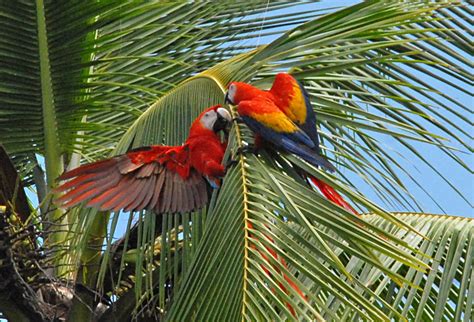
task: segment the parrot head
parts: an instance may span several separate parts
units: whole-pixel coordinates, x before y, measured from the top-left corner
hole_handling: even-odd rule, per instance
[[[205,109],[193,123],[191,127],[191,133],[206,131],[211,131],[216,133],[222,130],[225,130],[227,126],[232,122],[232,118],[229,112],[224,108],[220,105],[216,105]]]
[[[229,84],[228,89],[225,96],[225,103],[229,103],[233,105],[237,105],[241,101],[254,99],[257,96],[262,94],[261,90],[249,84],[241,82],[233,82]]]

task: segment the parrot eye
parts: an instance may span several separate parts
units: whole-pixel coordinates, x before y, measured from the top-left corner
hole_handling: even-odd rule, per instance
[[[217,113],[214,111],[209,111],[203,114],[200,121],[203,126],[208,129],[212,130],[214,124],[217,118]]]

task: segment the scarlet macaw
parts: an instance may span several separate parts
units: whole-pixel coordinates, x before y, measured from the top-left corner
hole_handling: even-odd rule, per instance
[[[256,135],[255,145],[259,145],[262,139],[273,144],[277,148],[297,155],[313,165],[321,167],[330,171],[335,171],[335,167],[320,155],[319,141],[316,126],[316,117],[310,101],[309,96],[304,87],[293,77],[287,73],[278,73],[270,90],[261,90],[249,84],[241,82],[230,83],[226,95],[226,101],[238,106],[237,111],[242,120]],[[317,178],[309,176],[310,180],[314,183],[326,198],[357,215],[358,214],[333,188]]]
[[[278,73],[271,88],[267,91],[261,90],[249,84],[241,82],[230,83],[225,97],[225,101],[237,106],[237,111],[240,117],[244,122],[255,134],[255,147],[259,147],[263,140],[268,142],[277,148],[297,155],[313,165],[321,167],[330,171],[335,171],[335,167],[320,155],[319,139],[316,127],[316,117],[311,105],[308,93],[300,83],[290,75],[286,73]],[[358,215],[356,211],[330,186],[324,182],[312,176],[307,176],[314,183],[325,197],[334,203]],[[302,291],[284,274],[284,278],[301,297],[306,299]],[[286,267],[286,263],[283,258],[279,257],[275,250],[267,247],[269,252]],[[286,303],[292,315],[296,317],[295,309]],[[263,270],[270,276],[269,269],[262,265]],[[285,287],[280,284],[280,288],[286,293],[288,293]],[[271,242],[273,239],[264,234]],[[265,260],[270,263],[269,259],[264,256]],[[247,228],[252,229],[250,222]]]
[[[221,142],[218,132],[224,129],[231,120],[230,113],[219,105],[204,110],[192,124],[188,138],[182,146],[169,146],[153,145],[132,150],[125,154],[78,167],[61,175],[59,179],[68,181],[59,186],[56,191],[66,193],[55,201],[60,207],[71,207],[82,202],[87,206],[105,210],[118,211],[122,208],[126,211],[152,210],[157,213],[170,212],[187,212],[203,207],[208,201],[208,185],[215,187],[220,184],[220,179],[225,175],[225,167],[221,164],[227,143]]]

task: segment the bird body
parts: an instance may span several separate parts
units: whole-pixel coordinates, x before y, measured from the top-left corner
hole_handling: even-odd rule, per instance
[[[293,121],[300,126],[304,124],[308,121],[308,117],[315,115],[312,113],[308,113],[305,97],[304,88],[290,75],[286,73],[280,73],[276,75],[272,88],[267,92],[271,94],[276,105]]]
[[[132,150],[125,154],[104,160],[84,165],[63,174],[58,179],[68,181],[59,186],[55,191],[65,193],[55,201],[59,206],[67,208],[84,202],[86,206],[95,207],[101,210],[126,211],[152,210],[158,213],[167,212],[188,212],[202,207],[208,202],[208,186],[217,187],[225,173],[225,167],[221,164],[227,143],[222,143],[217,132],[223,129],[231,118],[229,113],[223,108],[218,105],[207,109],[193,122],[187,139],[182,146],[171,146],[153,145]]]
[[[316,126],[316,117],[310,103],[308,95],[303,86],[287,73],[279,73],[275,78],[272,88],[268,91],[258,89],[249,84],[240,82],[234,82],[230,84],[225,100],[237,105],[237,112],[247,126],[255,133],[263,140],[271,143],[277,148],[297,155],[313,165],[321,167],[330,171],[334,171],[335,167],[320,155],[319,141]]]
[[[316,124],[316,117],[311,105],[309,95],[304,87],[292,75],[285,73],[280,73],[276,75],[275,80],[269,92],[273,97],[276,105],[281,109],[283,113],[305,132],[310,137],[314,144],[314,148],[318,154],[320,153],[319,144],[319,139]]]
[[[287,73],[278,73],[270,90],[261,90],[249,84],[241,82],[230,83],[226,95],[226,100],[233,104],[237,105],[237,111],[242,120],[256,134],[256,142],[263,140],[271,143],[278,149],[295,154],[315,166],[331,171],[335,171],[335,167],[320,155],[319,139],[316,124],[316,116],[311,104],[307,91],[294,77]],[[312,176],[308,176],[309,180],[316,186],[327,199],[355,214],[358,214],[333,188],[324,182]]]

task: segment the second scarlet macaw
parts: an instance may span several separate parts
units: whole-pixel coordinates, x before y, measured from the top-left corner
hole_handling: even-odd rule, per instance
[[[224,129],[231,120],[230,113],[219,105],[204,110],[195,120],[191,126],[189,136],[182,146],[171,146],[153,145],[132,150],[125,154],[104,160],[81,166],[65,173],[58,178],[62,180],[68,180],[57,188],[56,191],[65,193],[55,201],[60,207],[67,208],[84,202],[86,206],[104,210],[118,211],[122,209],[126,211],[152,210],[156,213],[173,212],[186,212],[201,208],[208,202],[208,186],[217,187],[225,173],[225,168],[221,163],[226,147],[226,143],[222,143],[217,132]]]
[[[331,171],[335,171],[334,166],[321,156],[316,125],[316,117],[310,101],[309,96],[305,89],[294,77],[287,73],[278,73],[271,88],[267,91],[259,89],[249,84],[241,82],[229,83],[225,101],[237,106],[237,111],[242,120],[256,135],[256,146],[262,140],[269,142],[279,149],[295,154],[313,165]],[[317,178],[309,177],[311,181],[315,184],[324,196],[336,204],[357,215],[357,213],[333,188]]]
[[[261,145],[262,141],[268,142],[278,149],[295,154],[313,165],[331,171],[335,171],[335,167],[320,155],[319,139],[316,127],[316,117],[311,105],[309,97],[303,86],[288,73],[278,73],[271,88],[267,91],[261,90],[249,84],[241,82],[234,82],[229,85],[225,101],[237,106],[237,111],[240,117],[244,122],[255,134],[255,146]],[[324,182],[312,176],[307,176],[327,199],[353,213],[359,215],[333,188]],[[305,296],[298,286],[287,276],[283,274],[284,278],[301,297],[306,300]],[[276,251],[270,247],[266,249],[278,260],[286,267],[284,259],[278,255]],[[287,304],[292,315],[296,318],[296,313],[293,307]],[[269,269],[263,264],[262,267],[267,275],[271,275]],[[267,257],[262,254],[266,261],[279,272]],[[280,283],[280,289],[288,294],[287,289]],[[254,227],[248,222],[248,227],[251,231]],[[267,238],[272,242],[274,241],[264,233]],[[250,239],[254,237],[250,233]]]

